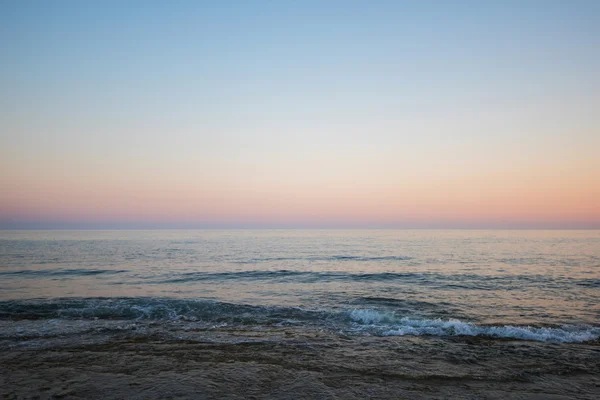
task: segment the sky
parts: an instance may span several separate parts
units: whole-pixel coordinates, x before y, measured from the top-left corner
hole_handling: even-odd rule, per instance
[[[5,1],[0,3],[0,228],[600,228],[600,1],[310,1]]]

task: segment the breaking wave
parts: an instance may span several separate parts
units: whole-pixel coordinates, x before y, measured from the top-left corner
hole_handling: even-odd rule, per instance
[[[16,321],[25,320],[105,320],[194,321],[231,324],[280,326],[287,324],[313,326],[329,329],[347,334],[386,336],[422,335],[437,336],[483,336],[493,338],[503,338],[549,342],[585,342],[597,340],[600,336],[600,327],[576,325],[556,327],[541,327],[502,325],[486,326],[454,319],[428,319],[371,309],[310,310],[294,307],[278,307],[228,303],[204,300],[185,300],[165,298],[74,298],[69,299],[10,301],[0,302],[0,320]]]
[[[564,343],[573,342],[584,342],[596,340],[600,337],[600,328],[587,326],[540,327],[506,325],[502,326],[481,326],[468,322],[461,321],[457,319],[415,319],[408,317],[397,317],[392,313],[381,312],[374,310],[352,310],[349,314],[351,319],[361,324],[361,329],[373,330],[382,336],[402,336],[406,335],[419,336],[425,335],[436,336],[485,336],[489,337]]]

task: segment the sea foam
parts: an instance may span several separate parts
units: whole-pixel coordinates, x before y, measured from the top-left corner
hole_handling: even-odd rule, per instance
[[[504,325],[505,326],[482,326],[456,319],[418,319],[407,317],[397,317],[393,313],[374,310],[366,310],[356,309],[349,312],[349,317],[355,322],[361,325],[359,329],[373,332],[382,336],[401,336],[408,335],[419,336],[423,335],[442,336],[486,336],[490,337],[565,343],[570,342],[583,342],[597,340],[600,336],[600,328],[587,326],[563,326],[559,328]]]

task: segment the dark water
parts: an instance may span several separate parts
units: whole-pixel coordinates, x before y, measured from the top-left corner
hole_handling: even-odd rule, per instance
[[[475,335],[558,342],[579,342],[597,339],[600,335],[600,231],[495,231],[393,230],[234,230],[173,231],[0,231],[0,329],[17,334],[35,320],[38,330],[73,329],[74,321],[189,321],[216,325],[283,326],[311,326],[354,335]]]

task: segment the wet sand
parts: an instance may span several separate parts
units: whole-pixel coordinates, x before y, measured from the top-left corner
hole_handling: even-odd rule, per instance
[[[146,399],[151,398],[246,399],[366,399],[430,398],[441,399],[467,398],[478,399],[596,399],[600,397],[600,343],[563,344],[470,337],[394,337],[348,336],[322,330],[296,327],[243,328],[239,327],[195,327],[177,323],[168,325],[148,323],[93,330],[73,334],[4,336],[0,342],[0,398],[51,398]]]

